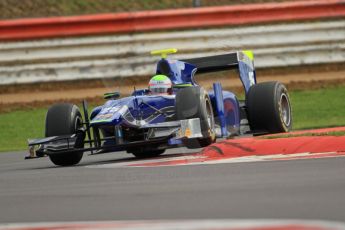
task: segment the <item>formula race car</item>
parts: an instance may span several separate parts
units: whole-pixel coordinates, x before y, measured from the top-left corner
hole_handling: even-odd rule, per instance
[[[45,128],[45,138],[28,140],[29,154],[26,159],[48,156],[55,165],[65,166],[74,165],[80,162],[84,152],[91,152],[91,154],[98,154],[107,152],[126,151],[139,158],[155,157],[163,153],[166,149],[183,146],[190,148],[199,148],[207,146],[215,142],[217,138],[223,138],[250,133],[255,135],[271,133],[288,132],[292,127],[291,107],[287,90],[284,85],[278,82],[266,82],[257,84],[252,51],[241,51],[220,55],[181,60],[173,60],[166,58],[169,53],[176,53],[177,49],[168,49],[150,52],[161,57],[157,64],[156,75],[167,76],[172,83],[172,91],[167,95],[153,94],[150,89],[135,89],[130,97],[121,98],[118,92],[105,94],[106,104],[94,108],[89,115],[86,101],[83,101],[83,107],[84,119],[77,105],[65,103],[57,104],[50,107],[46,115]],[[197,74],[227,70],[229,69],[237,69],[244,88],[245,100],[240,101],[234,93],[222,90],[222,85],[218,82],[213,83],[213,90],[207,91],[196,83],[194,76]]]

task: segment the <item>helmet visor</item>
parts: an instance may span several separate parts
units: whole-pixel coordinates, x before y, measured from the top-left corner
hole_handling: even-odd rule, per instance
[[[167,94],[168,92],[168,88],[152,88],[150,89],[152,94]]]

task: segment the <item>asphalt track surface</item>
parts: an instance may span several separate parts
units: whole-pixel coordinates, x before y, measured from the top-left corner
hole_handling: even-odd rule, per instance
[[[263,218],[276,219],[311,219],[345,221],[345,157],[281,161],[222,164],[134,168],[108,168],[84,167],[95,165],[113,163],[132,160],[131,156],[124,153],[92,156],[84,156],[80,165],[73,167],[55,167],[47,158],[24,161],[24,152],[0,153],[0,223],[28,222],[120,220],[175,219],[219,219],[259,219]],[[186,152],[182,148],[174,152]]]

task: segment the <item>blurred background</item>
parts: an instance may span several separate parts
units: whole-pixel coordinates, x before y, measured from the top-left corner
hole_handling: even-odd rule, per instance
[[[129,1],[89,0],[0,0],[0,151],[22,150],[26,148],[26,138],[43,137],[45,113],[48,107],[55,102],[71,102],[79,104],[86,98],[92,106],[103,104],[103,93],[120,91],[123,96],[127,95],[135,88],[146,88],[150,78],[155,72],[155,63],[160,59],[149,55],[150,50],[168,48],[177,48],[179,53],[169,56],[173,59],[181,59],[220,54],[242,50],[253,50],[258,82],[269,81],[281,81],[288,87],[293,107],[294,129],[304,129],[339,126],[345,125],[345,3],[327,0],[313,1],[215,0],[163,0]],[[224,87],[237,92],[240,98],[244,98],[241,83],[234,72],[222,72],[215,75],[198,76],[197,81],[207,89],[215,79],[222,82]]]
[[[1,0],[0,3],[1,13],[0,17],[3,19],[18,18],[47,17],[56,16],[66,16],[105,13],[128,12],[152,10],[177,9],[182,8],[187,8],[205,6],[216,6],[233,5],[255,3],[264,3],[270,1],[260,0],[173,0],[142,0],[144,1],[136,0],[129,0],[125,1],[115,0],[39,0],[23,0],[19,1],[13,0]],[[283,2],[288,0],[277,0],[276,2]]]

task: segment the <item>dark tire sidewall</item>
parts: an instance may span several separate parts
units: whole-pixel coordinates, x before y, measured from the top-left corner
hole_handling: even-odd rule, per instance
[[[197,118],[201,119],[200,120],[201,131],[203,138],[190,139],[186,139],[183,141],[187,148],[197,148],[204,147],[214,142],[215,140],[214,118],[211,101],[206,91],[202,87],[196,86],[198,87],[193,87],[182,89],[186,92],[181,92],[183,96],[188,95],[189,99],[191,99],[188,103],[192,105],[184,104],[186,102],[179,99],[179,91],[177,95],[176,106],[176,111],[178,120]],[[184,112],[178,110],[187,110],[191,107],[196,106],[198,107],[193,109],[194,113],[186,116]],[[210,116],[211,124],[209,124],[208,120],[208,116]],[[180,103],[184,105],[180,105]]]
[[[292,126],[292,117],[291,104],[289,99],[289,95],[285,86],[278,82],[264,82],[252,86],[249,91],[247,97],[247,107],[249,123],[251,128],[253,132],[260,131],[266,131],[272,133],[287,132],[291,130]],[[289,110],[290,123],[286,125],[283,119],[282,107],[281,100],[282,94],[286,99],[288,104]]]
[[[75,134],[79,125],[82,125],[82,117],[79,109],[76,105],[65,103],[62,103],[53,105],[49,108],[46,116],[45,129],[45,137],[64,135]],[[62,153],[49,155],[50,160],[56,165],[63,166],[75,165],[75,164],[79,163],[83,155],[83,151],[72,153]],[[84,148],[84,142],[80,142],[75,148]]]
[[[287,91],[287,90],[283,84],[278,84],[275,96],[275,100],[276,114],[275,112],[277,123],[280,127],[280,130],[284,132],[287,132],[291,130],[292,124],[292,117],[291,104],[289,99],[289,95]],[[287,102],[289,105],[290,120],[289,124],[286,124],[283,117],[283,111],[282,113],[283,107],[281,99],[284,96],[288,99]]]

